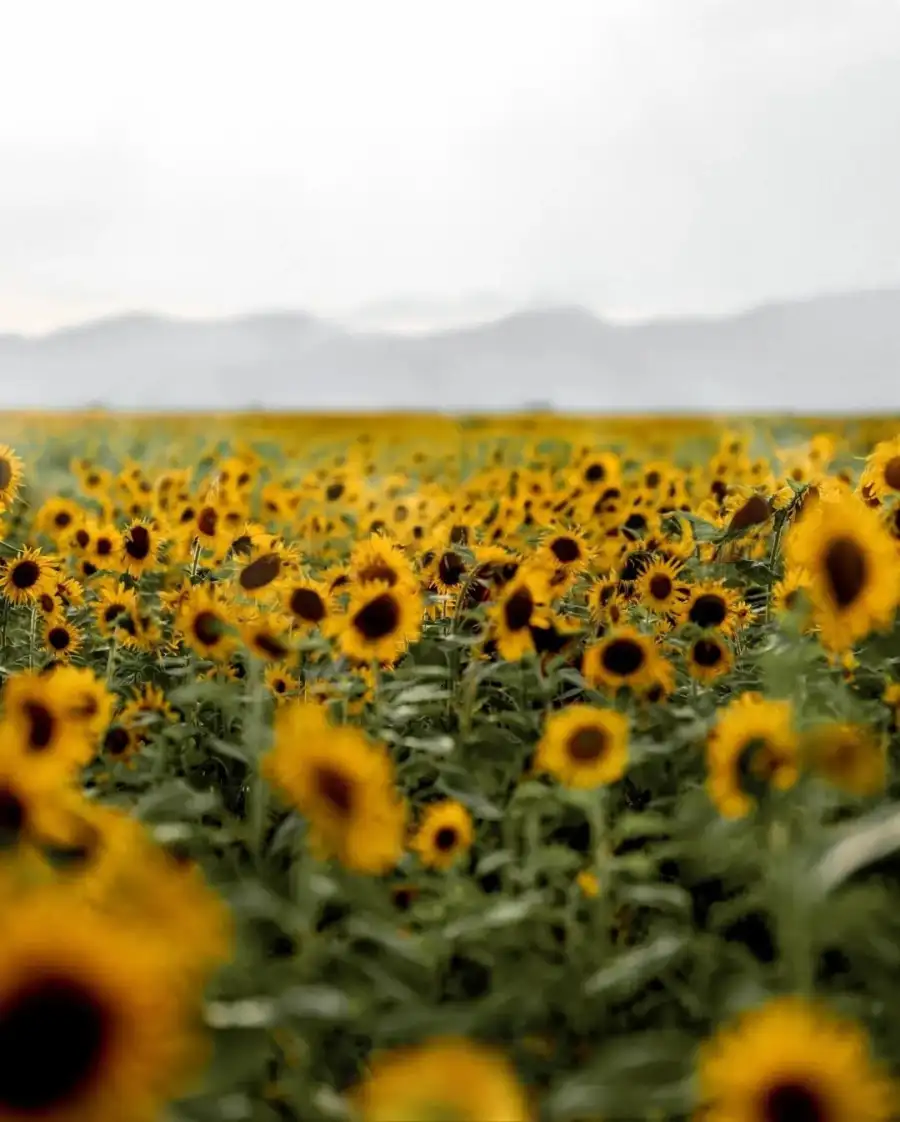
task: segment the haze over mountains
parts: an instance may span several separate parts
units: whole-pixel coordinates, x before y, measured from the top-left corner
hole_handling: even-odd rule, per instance
[[[852,293],[764,306],[740,315],[716,319],[686,318],[631,324],[609,323],[577,307],[530,310],[474,326],[413,335],[353,329],[301,313],[263,314],[216,321],[186,321],[141,314],[107,319],[37,337],[0,335],[0,408],[103,406],[120,409],[190,408],[224,410],[251,408],[315,410],[432,409],[471,411],[514,409],[537,405],[568,411],[618,412],[765,411],[831,412],[900,411],[900,294],[899,290]]]

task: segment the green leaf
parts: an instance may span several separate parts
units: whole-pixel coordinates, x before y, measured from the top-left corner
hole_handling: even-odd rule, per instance
[[[592,997],[617,991],[621,993],[635,990],[660,973],[686,949],[688,942],[687,936],[667,933],[658,936],[649,944],[623,953],[588,979],[584,987],[585,994]]]

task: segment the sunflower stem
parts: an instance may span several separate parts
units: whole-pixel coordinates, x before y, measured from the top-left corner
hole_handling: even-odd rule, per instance
[[[250,784],[250,836],[252,848],[258,863],[261,863],[265,846],[268,819],[269,803],[268,785],[261,772],[262,743],[264,726],[262,709],[265,700],[260,661],[251,655],[250,662],[250,714],[245,724],[244,741],[248,759],[255,759],[255,772]]]
[[[10,611],[10,601],[4,598],[3,603],[2,625],[0,625],[0,652],[5,652],[7,637],[7,630]]]
[[[37,608],[31,608],[31,616],[29,638],[29,670],[34,670],[34,665],[36,636]]]

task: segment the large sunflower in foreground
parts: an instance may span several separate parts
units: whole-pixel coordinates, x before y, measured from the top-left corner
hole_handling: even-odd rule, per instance
[[[548,720],[537,749],[534,769],[549,772],[567,786],[579,788],[594,788],[617,781],[626,771],[628,755],[628,721],[624,715],[615,711],[576,703],[552,714]]]
[[[0,512],[12,505],[22,481],[23,471],[22,461],[8,445],[0,444]]]
[[[746,1012],[734,1024],[723,1029],[702,1048],[699,1061],[699,1085],[700,1105],[694,1116],[696,1122],[885,1122],[896,1117],[897,1090],[872,1058],[866,1032],[854,1022],[839,1019],[828,1009],[796,997],[783,997]]]
[[[406,808],[395,789],[392,763],[384,748],[370,743],[359,729],[331,726],[319,705],[298,703],[282,707],[275,716],[274,747],[264,760],[263,774],[308,821],[311,844],[316,855],[325,858],[336,857],[343,865],[356,871],[380,875],[390,870],[403,854]]]
[[[897,568],[895,543],[877,513],[856,497],[846,496],[830,502],[820,502],[802,516],[789,535],[786,544],[788,567],[805,570],[808,577],[806,591],[812,607],[812,621],[818,628],[823,644],[833,650],[845,650],[874,630],[885,629],[892,622],[900,596],[900,573]]]
[[[74,713],[79,695],[75,681],[56,672],[45,674],[29,671],[23,671],[9,677],[3,689],[4,718],[0,730],[4,743],[20,755],[24,766],[70,775],[90,760],[94,750],[89,723],[78,720]]]
[[[799,753],[798,738],[794,730],[792,707],[789,701],[769,700],[756,692],[746,692],[718,712],[716,724],[709,736],[707,747],[707,787],[711,798],[723,816],[733,818],[747,815],[769,785],[782,791],[790,787],[797,781],[799,770]]]
[[[188,996],[173,977],[169,957],[160,940],[145,930],[124,926],[77,902],[65,890],[39,890],[6,902],[0,941],[0,1118],[14,1122],[121,1122],[124,1106],[130,1122],[155,1122],[167,1101],[183,1093],[203,1050],[190,1026]]]
[[[354,587],[346,615],[340,621],[340,648],[348,658],[367,663],[374,661],[385,663],[393,662],[408,644],[420,636],[422,623],[421,603],[417,592],[400,581],[390,586],[387,582],[378,581]]]
[[[365,1080],[353,1093],[354,1104],[362,1122],[422,1122],[426,1119],[452,1119],[456,1122],[528,1122],[533,1117],[525,1092],[518,1083],[514,1070],[505,1057],[487,1047],[465,1039],[439,1038],[374,1057]]]

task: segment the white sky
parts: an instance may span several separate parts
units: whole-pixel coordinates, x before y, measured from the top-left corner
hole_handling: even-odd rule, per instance
[[[350,0],[152,0],[0,0],[0,330],[31,331],[136,307],[190,315],[289,307],[340,315],[363,306],[466,305],[549,300],[582,303],[609,314],[633,316],[729,310],[773,297],[900,284],[900,6],[898,0]]]

